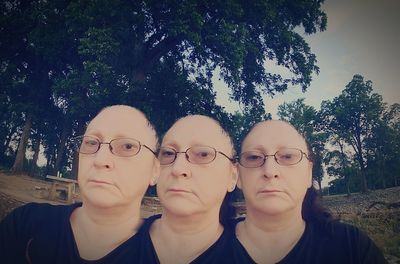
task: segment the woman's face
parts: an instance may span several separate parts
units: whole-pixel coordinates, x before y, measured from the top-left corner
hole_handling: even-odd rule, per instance
[[[157,186],[157,192],[165,212],[181,216],[201,215],[211,213],[219,214],[220,207],[227,191],[232,191],[236,183],[237,177],[236,167],[232,164],[230,160],[219,153],[216,153],[215,159],[207,164],[194,164],[195,153],[188,152],[193,159],[189,162],[186,157],[186,153],[178,153],[175,161],[170,164],[165,165],[161,165],[161,171]],[[224,153],[231,158],[233,154],[230,140],[215,121],[205,116],[189,116],[180,120],[171,127],[163,138],[159,159],[163,159],[162,154],[166,157],[172,153],[170,150],[178,152],[184,152],[189,148],[201,146],[208,146]],[[165,152],[162,148],[168,148]]]
[[[312,183],[312,163],[304,155],[299,163],[292,165],[281,165],[277,163],[273,156],[268,157],[262,166],[254,168],[246,168],[239,164],[239,178],[238,187],[242,189],[246,202],[247,211],[250,211],[270,215],[277,215],[291,211],[295,211],[301,214],[302,203],[306,192]],[[242,145],[241,153],[252,151],[257,151],[266,155],[272,155],[281,150],[289,148],[299,149],[308,155],[307,147],[305,141],[291,125],[281,121],[266,121],[255,126],[247,136]]]

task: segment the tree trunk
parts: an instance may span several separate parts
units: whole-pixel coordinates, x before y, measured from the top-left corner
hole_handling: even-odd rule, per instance
[[[40,141],[40,135],[38,135],[38,137],[36,141],[33,149],[34,151],[34,153],[32,161],[29,175],[34,176],[37,168],[37,162],[39,154],[40,148],[41,139]]]
[[[380,169],[381,167],[380,174],[381,172],[382,181],[383,189],[386,189],[387,188],[386,177],[386,169],[385,162],[382,156],[380,159],[380,165],[381,163]]]
[[[51,145],[52,146],[49,146],[48,154],[46,155],[46,159],[47,159],[45,175],[51,175],[53,171],[53,169],[52,167],[55,154],[55,147]]]
[[[317,180],[319,188],[319,191],[322,195],[322,182],[320,178],[318,178],[318,182]]]
[[[59,172],[63,158],[64,153],[67,139],[70,129],[70,120],[68,119],[66,119],[63,125],[63,128],[60,141],[57,152],[57,155],[53,172],[54,176],[55,175]]]
[[[73,179],[77,179],[78,177],[78,172],[79,158],[79,154],[76,150],[73,155],[73,158],[71,171],[71,175]],[[81,120],[79,120],[78,127],[77,129],[78,135],[83,135],[85,130],[85,122],[84,122]]]
[[[347,196],[351,196],[350,187],[350,177],[348,176],[346,176],[346,188]]]
[[[362,188],[362,192],[365,193],[369,192],[368,191],[368,189],[366,177],[366,173],[364,165],[364,162],[362,161],[360,162],[361,172]]]
[[[14,173],[19,173],[23,171],[24,161],[27,144],[30,134],[30,132],[32,124],[32,115],[29,113],[27,116],[23,130],[20,140],[16,156],[15,161],[11,170],[13,174]]]

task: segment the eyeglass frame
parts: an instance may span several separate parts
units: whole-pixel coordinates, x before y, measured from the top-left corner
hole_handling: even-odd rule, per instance
[[[98,138],[91,136],[83,135],[75,137],[71,139],[71,141],[80,140],[81,140],[80,144],[75,146],[76,151],[81,154],[87,155],[91,155],[97,153],[100,149],[102,144],[103,145],[109,145],[109,149],[112,154],[119,157],[131,157],[135,156],[140,152],[142,148],[141,149],[142,146],[149,150],[150,151],[157,157],[157,151],[153,151],[151,148],[144,144],[143,144],[138,140],[131,138],[117,138],[113,139],[108,142],[103,142],[98,139]],[[138,150],[135,154],[128,156],[123,156],[115,154],[112,149],[111,143],[116,140],[120,140],[122,139],[127,139],[132,140],[137,142],[139,146]],[[82,140],[86,137],[91,138],[96,140],[99,143],[96,151],[92,153],[86,153],[80,152],[80,147],[82,143]]]
[[[305,156],[307,160],[312,161],[308,154],[301,150],[302,149],[294,148],[282,148],[285,149],[292,149],[300,151],[301,155],[301,156],[298,162],[291,164],[286,165],[284,164],[280,164],[276,156],[277,153],[283,149],[278,150],[273,154],[265,154],[262,152],[257,150],[253,151],[249,151],[243,152],[238,155],[238,162],[240,165],[241,166],[245,168],[258,168],[263,167],[268,157],[274,157],[275,162],[281,166],[290,166],[295,165],[299,163],[303,160],[303,156]],[[262,164],[256,167],[249,167],[243,166],[241,162],[241,158],[242,154],[247,153],[249,152],[256,152],[262,154],[264,157]]]
[[[174,160],[173,158],[172,162],[166,164],[162,164],[160,160],[160,165],[167,166],[165,165],[170,165],[174,163],[176,161],[178,154],[185,154],[185,157],[188,162],[192,164],[203,165],[212,163],[216,158],[218,152],[228,159],[231,163],[235,163],[236,162],[236,158],[235,157],[231,158],[229,156],[222,152],[217,150],[214,148],[210,146],[202,145],[196,145],[188,148],[184,151],[177,151],[174,149],[170,147],[160,147],[158,151],[158,154],[160,154],[162,149],[166,149],[171,150],[175,153]],[[214,156],[212,160],[206,163],[194,163],[189,160],[189,156],[186,152],[194,147],[206,147],[211,149],[214,150],[215,155]],[[159,160],[161,159],[159,158],[158,158]]]

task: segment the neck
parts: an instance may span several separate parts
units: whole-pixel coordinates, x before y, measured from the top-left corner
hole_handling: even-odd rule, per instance
[[[171,213],[167,211],[164,211],[160,220],[160,225],[174,233],[181,235],[192,235],[198,233],[207,232],[209,229],[214,231],[219,229],[223,229],[222,225],[219,222],[219,215],[211,212],[206,216],[203,214],[196,214],[188,216],[186,215],[178,215]]]
[[[246,219],[238,224],[236,228],[237,237],[242,244],[256,263],[274,263],[278,262],[289,253],[299,240],[304,232],[306,223],[301,216],[301,211],[297,211],[275,214],[267,214],[248,208]]]
[[[110,252],[136,233],[142,222],[140,215],[140,205],[131,204],[130,206],[108,208],[100,208],[84,201],[82,207],[75,209],[70,218],[71,225],[80,256],[85,259],[92,260],[98,259]]]
[[[164,211],[161,218],[152,224],[150,231],[150,235],[158,256],[160,263],[189,263],[195,259],[205,251],[214,243],[218,240],[223,231],[223,227],[219,222],[218,214],[208,215],[209,216],[199,215],[181,216]]]
[[[101,208],[94,206],[89,203],[83,202],[81,209],[81,213],[77,216],[82,218],[87,222],[94,225],[106,227],[109,226],[113,228],[120,224],[127,223],[131,223],[131,224],[139,222],[140,218],[140,205],[136,205],[132,204],[128,206],[121,207]]]
[[[302,217],[301,212],[301,208],[299,209],[293,210],[282,213],[276,214],[269,214],[248,208],[246,217],[245,222],[254,226],[263,231],[268,233],[272,233],[282,231],[289,229],[294,229],[298,228],[303,229],[305,223]]]

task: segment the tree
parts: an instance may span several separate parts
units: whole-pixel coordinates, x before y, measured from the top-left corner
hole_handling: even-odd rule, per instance
[[[55,38],[48,32],[56,32],[57,23],[55,23],[59,17],[53,9],[42,10],[43,2],[39,1],[18,1],[12,2],[6,1],[1,3],[0,7],[2,14],[0,21],[0,43],[1,71],[2,83],[6,83],[5,98],[23,120],[23,129],[12,171],[19,172],[23,170],[27,143],[30,136],[32,126],[45,110],[51,102],[51,88],[50,75],[57,57],[55,54],[48,51],[56,51],[53,40],[59,40],[59,38]]]
[[[367,152],[366,143],[372,136],[373,129],[378,122],[383,110],[382,96],[372,92],[372,81],[364,81],[364,77],[360,75],[354,75],[353,78],[339,96],[330,101],[324,101],[321,105],[321,112],[323,110],[326,127],[330,132],[331,136],[336,136],[341,139],[353,149],[360,169],[361,183],[362,181],[361,190],[366,193],[368,189],[366,175],[366,160]]]
[[[322,190],[322,181],[324,172],[323,169],[323,159],[325,148],[326,134],[320,129],[321,123],[319,115],[315,108],[304,103],[305,99],[303,98],[289,103],[284,103],[278,106],[278,115],[281,120],[284,120],[292,124],[306,140],[312,153],[311,157],[313,162],[313,179],[317,181],[320,190]]]
[[[140,1],[73,0],[47,1],[23,1],[5,2],[0,3],[2,14],[0,21],[0,53],[3,81],[10,81],[9,87],[21,86],[19,97],[13,97],[15,89],[7,89],[6,96],[15,107],[19,102],[31,102],[16,108],[22,113],[17,113],[26,124],[30,115],[34,126],[45,111],[56,105],[63,114],[64,124],[70,123],[71,127],[64,125],[65,130],[55,137],[60,139],[58,147],[50,146],[46,152],[51,158],[51,164],[58,164],[64,160],[62,146],[70,136],[81,133],[86,122],[103,106],[118,103],[128,103],[142,108],[146,113],[169,112],[170,108],[160,108],[159,100],[142,101],[156,94],[159,88],[153,85],[156,77],[162,72],[172,72],[181,79],[179,85],[191,84],[187,94],[170,78],[165,86],[170,87],[161,102],[168,95],[185,95],[189,100],[180,101],[186,106],[180,109],[181,113],[190,113],[189,106],[200,106],[201,113],[211,113],[227,121],[231,118],[213,100],[215,95],[211,81],[214,70],[218,67],[222,78],[231,89],[231,97],[242,104],[245,113],[263,113],[262,94],[272,94],[285,91],[289,84],[298,85],[304,90],[309,86],[313,74],[318,73],[315,56],[299,32],[300,27],[308,35],[326,28],[326,14],[321,10],[322,0],[307,0],[300,2],[286,0],[278,2],[264,0],[245,2],[235,0],[217,1],[196,1],[192,0],[180,2],[146,0]],[[292,75],[287,78],[273,73],[265,67],[267,60],[287,69]],[[22,143],[18,157],[24,156],[25,149]],[[25,129],[22,139],[29,138],[29,130]],[[201,102],[210,102],[192,104],[197,98]],[[168,66],[172,61],[175,67]]]
[[[182,68],[186,69],[194,75],[210,80],[213,70],[218,66],[221,70],[221,76],[232,90],[232,97],[246,106],[257,107],[260,102],[260,93],[272,94],[286,90],[288,83],[300,85],[304,91],[311,82],[313,73],[318,73],[315,55],[311,53],[309,46],[294,28],[301,26],[308,35],[326,28],[326,15],[321,9],[322,1],[308,0],[300,2],[288,1],[258,1],[244,2],[232,0],[228,1],[190,1],[178,2],[151,0],[137,2],[97,0],[99,1],[72,1],[66,11],[70,31],[80,39],[79,48],[82,54],[91,58],[85,66],[92,66],[98,71],[102,70],[107,72],[114,71],[131,85],[131,89],[138,89],[145,82],[149,75],[166,56],[173,56]],[[290,71],[295,76],[285,79],[279,74],[269,73],[264,66],[268,59]]]

